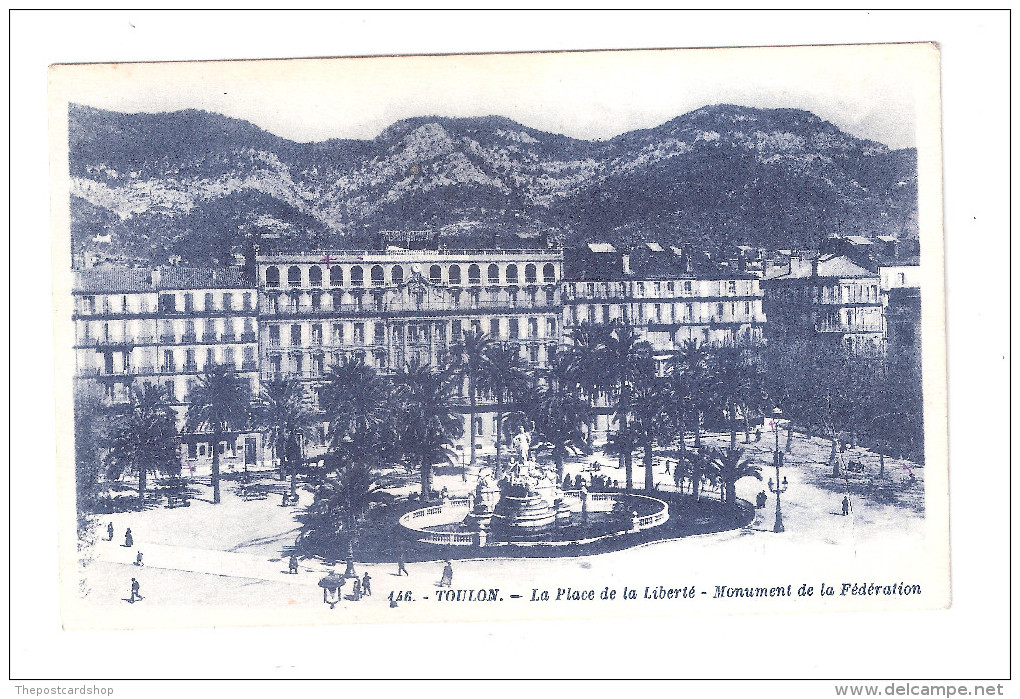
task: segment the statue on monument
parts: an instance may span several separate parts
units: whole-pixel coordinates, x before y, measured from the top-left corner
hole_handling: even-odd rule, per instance
[[[512,443],[514,448],[518,451],[520,458],[522,464],[526,464],[529,460],[530,446],[532,437],[530,433],[525,430],[524,425],[519,428],[518,434],[514,436]]]

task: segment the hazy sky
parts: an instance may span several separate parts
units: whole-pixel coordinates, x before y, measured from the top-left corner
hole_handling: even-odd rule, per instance
[[[398,119],[421,115],[460,116],[502,115],[536,129],[590,139],[603,139],[634,129],[651,127],[707,104],[726,103],[763,107],[791,107],[809,110],[852,134],[899,148],[915,145],[915,105],[922,90],[938,84],[922,68],[931,49],[921,45],[719,49],[306,60],[71,66],[54,71],[54,83],[66,100],[119,111],[167,111],[194,107],[248,120],[280,136],[301,142],[337,138],[371,138]]]

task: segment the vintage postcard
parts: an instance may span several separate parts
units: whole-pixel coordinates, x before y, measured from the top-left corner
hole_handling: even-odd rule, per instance
[[[932,44],[905,44],[53,66],[49,75],[60,483],[62,613],[66,629],[617,618],[773,612],[939,609],[950,605],[939,54]]]

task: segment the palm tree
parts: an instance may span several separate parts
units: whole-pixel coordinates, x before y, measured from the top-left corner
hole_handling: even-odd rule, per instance
[[[649,343],[641,340],[637,331],[627,321],[616,319],[606,326],[607,332],[599,353],[608,383],[614,386],[615,400],[615,416],[618,423],[617,443],[620,448],[620,462],[626,473],[626,488],[628,492],[633,490],[632,442],[629,424],[633,387],[641,378],[652,370],[651,347]]]
[[[668,434],[671,421],[670,406],[671,402],[668,387],[665,379],[651,375],[644,375],[635,383],[632,394],[632,428],[644,450],[645,479],[644,488],[648,491],[654,490],[653,458],[653,443]]]
[[[349,561],[353,560],[355,546],[360,533],[362,518],[376,505],[387,501],[391,497],[377,481],[370,466],[364,463],[341,462],[336,455],[330,455],[326,461],[337,460],[331,465],[336,472],[317,487],[314,500],[304,517],[301,539],[317,544],[333,561],[342,558],[338,545],[343,540],[346,544],[346,556]]]
[[[569,332],[570,345],[566,349],[570,377],[577,386],[582,396],[586,398],[593,409],[590,414],[587,436],[589,442],[593,439],[595,427],[596,411],[594,407],[606,393],[609,383],[601,357],[601,351],[608,333],[606,326],[599,324],[592,324],[585,321]]]
[[[381,437],[390,416],[390,385],[373,368],[366,365],[361,357],[344,357],[341,363],[331,367],[318,391],[320,408],[329,424],[328,435],[330,450],[348,460],[362,460],[381,453]]]
[[[568,353],[556,352],[551,359],[549,368],[542,372],[535,400],[528,402],[528,413],[535,424],[536,432],[553,447],[553,456],[557,471],[557,480],[562,481],[564,474],[564,453],[569,446],[578,446],[584,442],[584,427],[589,423],[593,411],[589,403],[581,396],[581,391],[572,374],[571,357]]]
[[[146,385],[139,389],[131,389],[129,403],[118,409],[113,418],[110,447],[107,457],[108,468],[115,473],[129,472],[138,474],[139,511],[144,508],[147,474],[151,472],[180,477],[181,465],[178,449],[179,437],[176,427],[176,415],[169,402],[165,389],[152,385]]]
[[[479,330],[470,330],[465,332],[462,341],[455,345],[454,351],[453,369],[461,380],[466,383],[466,388],[469,400],[469,423],[470,451],[469,464],[474,466],[476,459],[476,426],[475,421],[477,410],[477,386],[487,370],[488,354],[492,345],[492,341],[490,337]]]
[[[394,407],[393,423],[398,431],[402,454],[419,469],[422,500],[427,501],[432,495],[432,468],[439,463],[455,464],[455,454],[450,447],[454,441],[463,435],[463,421],[461,415],[453,408],[456,378],[448,372],[436,372],[428,365],[421,365],[413,362],[393,376],[394,388]]]
[[[733,448],[722,450],[712,450],[709,463],[713,474],[717,476],[720,482],[721,499],[731,503],[736,503],[735,483],[745,477],[753,477],[760,481],[762,480],[761,466],[755,465],[752,459],[744,459],[744,450]]]
[[[705,345],[695,340],[686,340],[678,352],[671,358],[667,369],[677,401],[683,401],[688,407],[682,407],[684,417],[690,411],[695,432],[695,447],[701,449],[701,427],[704,410],[708,403],[711,374],[709,368],[710,355]],[[681,430],[682,436],[685,430]]]
[[[291,478],[290,491],[292,498],[296,495],[298,463],[300,456],[297,434],[313,426],[318,417],[301,382],[292,378],[271,380],[263,384],[257,406],[257,416],[259,424],[281,460],[282,473],[289,473]]]
[[[93,384],[84,382],[75,386],[74,393],[74,428],[76,500],[79,536],[84,536],[89,526],[89,516],[94,513],[98,497],[103,468],[103,457],[109,420],[109,412],[106,407],[101,389]]]
[[[213,504],[220,503],[220,471],[219,444],[225,433],[241,430],[251,424],[253,399],[249,382],[237,375],[233,368],[215,364],[208,367],[188,395],[189,406],[184,428],[191,433],[201,429],[211,431],[213,436],[212,457],[212,470]]]
[[[710,398],[727,415],[730,434],[730,449],[736,449],[737,415],[738,406],[752,393],[752,379],[748,364],[741,349],[735,346],[724,346],[716,349],[712,358],[714,370],[712,374]]]
[[[478,384],[479,388],[495,398],[497,406],[496,431],[495,437],[496,457],[494,472],[497,478],[501,472],[501,462],[503,431],[503,419],[507,404],[524,394],[530,378],[528,367],[521,358],[519,348],[511,343],[495,343],[490,345],[486,354],[485,373],[480,376]]]

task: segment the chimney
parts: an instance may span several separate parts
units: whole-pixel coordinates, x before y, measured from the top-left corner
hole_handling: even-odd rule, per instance
[[[150,276],[150,282],[153,287],[159,287],[161,284],[161,270],[158,268],[156,268],[151,271]]]
[[[633,274],[630,267],[630,254],[623,254],[621,258],[622,262],[623,274],[627,275]]]

